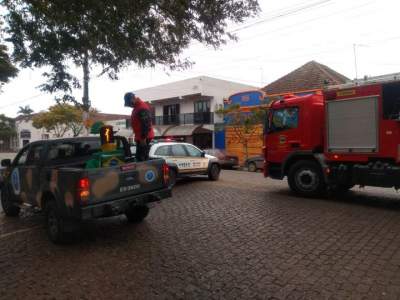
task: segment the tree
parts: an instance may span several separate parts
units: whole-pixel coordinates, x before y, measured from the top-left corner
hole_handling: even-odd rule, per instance
[[[40,87],[44,91],[63,94],[55,98],[59,101],[70,101],[79,102],[71,95],[73,88],[80,88],[83,82],[83,93],[82,104],[85,111],[89,110],[89,77],[92,66],[101,67],[101,75],[106,74],[112,79],[116,79],[118,72],[132,62],[141,67],[153,66],[160,64],[172,69],[189,67],[192,63],[187,59],[180,59],[179,55],[194,40],[217,48],[229,39],[235,39],[234,35],[226,31],[228,22],[241,22],[257,13],[259,9],[257,0],[231,0],[161,1],[139,0],[90,1],[72,0],[68,1],[30,0],[3,0],[1,4],[7,9],[6,18],[8,25],[7,29],[9,40],[13,45],[13,57],[24,67],[50,67],[52,71],[43,73],[48,81]],[[83,81],[73,76],[68,67],[71,61],[83,71]]]
[[[19,106],[19,110],[17,114],[20,115],[24,116],[25,117],[31,116],[34,111],[31,109],[29,105],[25,105],[27,106]]]
[[[266,109],[255,107],[247,111],[243,111],[239,105],[229,105],[228,107],[222,108],[216,110],[216,113],[224,117],[225,124],[233,129],[234,134],[236,141],[242,145],[245,155],[245,159],[248,159],[249,155],[248,154],[249,142],[252,138],[256,136],[259,127],[265,119],[266,115]]]
[[[16,76],[18,72],[18,70],[12,63],[10,57],[7,52],[7,48],[2,42],[3,38],[3,23],[0,19],[0,90],[1,92],[1,87],[6,83],[8,83],[10,79]]]
[[[16,135],[15,123],[14,119],[8,117],[3,114],[0,114],[0,138],[9,138]]]
[[[56,137],[62,137],[70,130],[72,131],[74,137],[78,136],[82,131],[84,127],[82,121],[82,110],[72,105],[62,103],[50,107],[48,112],[43,112],[38,114],[33,117],[33,126],[38,129],[44,128],[48,131],[53,131]]]

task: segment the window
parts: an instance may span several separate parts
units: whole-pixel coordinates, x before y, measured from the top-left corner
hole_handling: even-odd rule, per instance
[[[25,130],[21,130],[20,135],[21,139],[30,139],[31,137],[31,132],[29,130],[23,129]]]
[[[160,156],[169,156],[169,152],[170,152],[169,150],[170,146],[163,146],[159,147],[155,152],[155,155]]]
[[[172,148],[172,156],[175,156],[186,157],[187,155],[185,148],[183,145],[177,144],[179,145],[174,145],[170,148]]]
[[[42,155],[43,149],[43,145],[36,145],[30,148],[32,149],[30,150],[26,160],[26,165],[34,165],[39,163]]]
[[[165,105],[163,108],[163,118],[164,124],[162,125],[166,125],[179,124],[179,118],[180,108],[179,104],[174,104],[172,105]]]
[[[391,120],[396,119],[396,120],[400,119],[400,83],[396,82],[397,83],[390,83],[383,85],[383,90],[382,94],[383,100],[383,118]]]
[[[203,152],[196,148],[192,146],[188,145],[186,145],[186,148],[189,154],[189,156],[194,157],[202,157],[202,154]]]
[[[24,150],[20,154],[16,159],[16,163],[14,163],[18,166],[25,165],[27,159],[28,153],[29,148],[27,148]]]
[[[42,134],[42,140],[48,140],[49,138],[49,134]]]
[[[194,103],[194,111],[195,113],[199,113],[210,112],[210,101],[208,100],[202,100]]]
[[[270,124],[270,132],[286,130],[296,128],[298,127],[298,115],[299,109],[296,107],[289,107],[291,108],[286,108],[282,109],[274,110],[272,116],[272,120]]]
[[[61,142],[53,144],[50,147],[48,157],[49,160],[57,160],[83,157],[88,156],[100,151],[100,141],[83,141],[81,142]]]

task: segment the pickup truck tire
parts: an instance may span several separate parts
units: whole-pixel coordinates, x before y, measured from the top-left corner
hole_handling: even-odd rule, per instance
[[[220,173],[221,170],[219,165],[215,163],[213,163],[210,168],[208,174],[208,176],[209,180],[216,181],[219,179]]]
[[[288,175],[288,183],[290,188],[296,193],[302,196],[309,197],[316,197],[322,195],[325,190],[326,190],[326,186],[320,166],[316,162],[309,160],[300,160],[292,165],[289,170]]]
[[[177,172],[176,170],[171,168],[169,171],[169,184],[171,187],[175,186],[177,178]]]
[[[8,187],[3,187],[3,189],[1,189],[1,204],[4,212],[6,216],[11,217],[16,217],[19,215],[20,211],[20,207],[17,206],[12,203],[9,196],[9,190],[6,188]]]
[[[134,223],[139,223],[143,221],[147,216],[149,214],[149,210],[148,206],[144,205],[142,206],[135,206],[129,209],[125,214],[129,222]]]
[[[46,228],[48,236],[51,241],[56,244],[61,244],[66,242],[67,240],[67,234],[64,229],[64,221],[62,217],[58,213],[56,205],[54,201],[49,201],[46,205],[45,212]]]

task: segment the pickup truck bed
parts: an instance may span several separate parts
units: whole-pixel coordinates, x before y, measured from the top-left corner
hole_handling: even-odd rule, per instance
[[[79,153],[83,149],[87,149],[89,144],[95,152],[99,142],[97,138],[74,138],[60,140],[35,142],[27,146],[20,151],[12,163],[2,162],[7,168],[4,173],[3,186],[1,190],[1,198],[4,211],[8,216],[18,216],[21,206],[29,206],[38,208],[44,211],[46,215],[46,224],[49,237],[53,242],[61,242],[65,240],[66,234],[77,229],[81,220],[125,214],[129,221],[136,222],[142,221],[147,215],[149,210],[147,204],[171,196],[171,190],[168,180],[168,167],[163,159],[156,159],[143,162],[135,162],[128,158],[131,162],[118,166],[93,169],[84,169],[85,162],[90,157],[90,153]],[[62,157],[58,157],[61,152]]]

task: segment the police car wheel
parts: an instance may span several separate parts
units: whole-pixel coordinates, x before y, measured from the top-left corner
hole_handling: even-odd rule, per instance
[[[64,230],[63,221],[63,220],[59,215],[56,208],[56,203],[55,205],[54,201],[51,201],[47,203],[46,208],[46,228],[49,239],[54,243],[58,244],[59,243],[64,243],[66,240],[66,234]]]
[[[9,192],[7,188],[5,186],[1,191],[1,202],[3,210],[6,216],[11,217],[16,217],[18,216],[20,211],[20,207],[13,205],[13,203],[11,201]]]
[[[219,179],[220,172],[220,168],[219,165],[214,163],[211,167],[209,171],[208,176],[209,180],[216,181]]]
[[[134,223],[139,223],[143,221],[147,216],[149,214],[149,210],[148,206],[142,205],[144,206],[135,206],[130,208],[125,214],[129,222]]]

